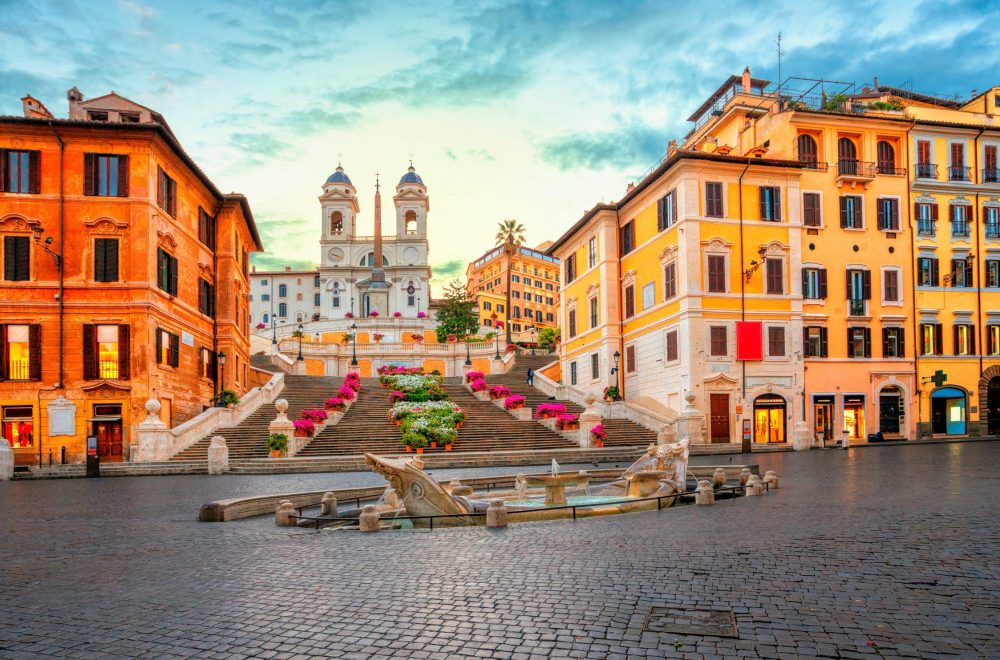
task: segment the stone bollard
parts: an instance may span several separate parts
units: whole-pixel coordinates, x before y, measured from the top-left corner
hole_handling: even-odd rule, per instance
[[[218,475],[228,471],[229,465],[229,451],[224,437],[220,435],[212,436],[207,453],[207,470],[209,475]]]
[[[503,501],[499,499],[493,499],[489,504],[486,514],[486,523],[487,527],[496,528],[507,526],[507,509]]]
[[[745,486],[750,476],[751,476],[751,472],[749,468],[744,467],[740,471],[739,475],[739,479],[740,485]]]
[[[763,485],[758,475],[750,475],[750,476],[746,484],[746,496],[759,496],[763,494]]]
[[[337,513],[337,507],[338,505],[336,495],[332,492],[325,492],[320,503],[320,515],[328,515],[336,517]]]
[[[777,475],[775,471],[771,470],[766,472],[762,482],[767,485],[769,489],[777,489],[779,486],[779,480]]]
[[[696,505],[709,505],[714,504],[715,500],[713,487],[711,482],[707,480],[702,480],[698,482],[695,492],[695,501]]]
[[[726,483],[726,474],[725,469],[720,467],[714,470],[713,475],[712,484],[716,489],[724,487]]]
[[[296,523],[293,517],[295,514],[294,506],[290,500],[281,500],[277,506],[275,520],[277,526],[295,526]]]
[[[10,443],[0,435],[0,481],[7,481],[13,478],[15,459]]]
[[[381,525],[380,520],[380,516],[373,504],[365,506],[359,519],[359,530],[362,532],[379,532]]]

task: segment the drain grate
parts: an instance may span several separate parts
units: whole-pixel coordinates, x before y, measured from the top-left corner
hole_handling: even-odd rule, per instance
[[[675,608],[654,606],[650,608],[642,629],[650,632],[734,638],[739,637],[734,614],[728,610],[712,610]]]

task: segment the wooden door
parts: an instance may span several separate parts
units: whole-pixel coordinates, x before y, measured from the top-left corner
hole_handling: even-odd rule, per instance
[[[94,433],[97,438],[97,452],[100,459],[106,461],[121,461],[123,457],[123,429],[121,421],[98,421],[94,423]]]
[[[730,425],[729,402],[730,395],[727,393],[710,393],[710,443],[726,443],[730,442]]]

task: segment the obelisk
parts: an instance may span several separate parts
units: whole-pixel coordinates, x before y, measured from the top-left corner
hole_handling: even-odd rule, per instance
[[[376,173],[376,188],[374,202],[374,245],[373,266],[369,291],[369,311],[377,311],[380,316],[386,316],[390,313],[388,301],[388,286],[385,280],[385,273],[382,266],[383,260],[383,249],[381,215],[381,199],[379,181]]]

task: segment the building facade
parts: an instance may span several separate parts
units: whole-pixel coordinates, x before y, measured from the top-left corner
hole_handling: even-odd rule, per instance
[[[557,317],[560,292],[559,260],[540,250],[522,247],[512,259],[505,254],[502,247],[495,247],[468,264],[466,274],[467,291],[470,299],[476,301],[481,327],[493,327],[511,322],[512,342],[537,343],[539,332],[544,328],[558,328]],[[508,262],[510,267],[510,314],[506,308]]]
[[[127,459],[133,426],[145,417],[144,403],[152,397],[162,402],[161,417],[171,427],[202,412],[222,387],[242,393],[250,387],[248,277],[249,253],[263,249],[246,197],[221,193],[183,150],[163,118],[156,112],[112,93],[87,101],[76,88],[69,91],[69,119],[56,119],[41,102],[27,95],[23,100],[25,117],[0,117],[0,268],[0,408],[3,437],[12,444],[18,464],[52,460],[83,461],[89,436],[96,438],[96,451],[103,460]]]

